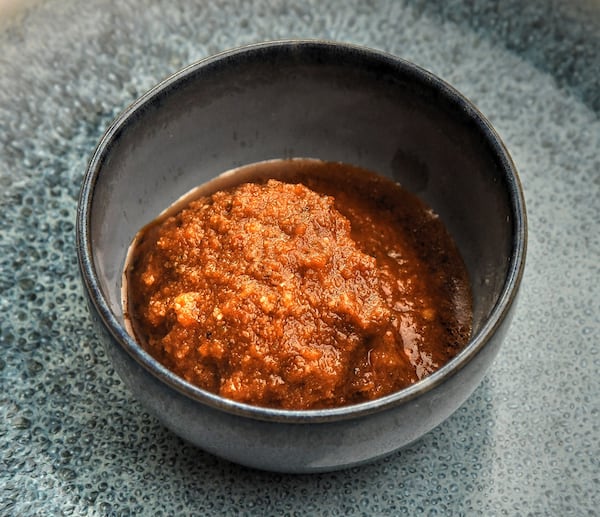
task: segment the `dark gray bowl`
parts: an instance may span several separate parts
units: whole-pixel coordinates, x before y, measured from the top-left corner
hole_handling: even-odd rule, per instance
[[[121,377],[143,404],[176,433],[205,450],[233,461],[263,469],[290,472],[313,472],[345,467],[382,457],[418,439],[453,413],[473,392],[498,351],[510,321],[525,262],[526,222],[523,195],[513,162],[493,128],[469,101],[432,74],[394,56],[343,44],[309,41],[291,41],[255,45],[224,53],[192,65],[165,80],[123,112],[105,133],[91,160],[83,182],[77,217],[77,239],[80,267],[92,314],[103,333],[108,354]],[[394,178],[422,197],[442,217],[458,244],[467,265],[472,284],[474,303],[474,336],[464,351],[437,372],[407,389],[372,402],[328,410],[294,411],[259,408],[230,401],[192,386],[156,362],[126,333],[120,298],[121,275],[127,249],[137,231],[182,194],[223,171],[252,162],[281,157],[309,157],[353,163]]]

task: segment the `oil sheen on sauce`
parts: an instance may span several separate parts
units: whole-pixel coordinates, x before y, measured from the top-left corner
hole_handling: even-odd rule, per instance
[[[191,192],[140,231],[130,249],[124,273],[123,301],[130,332],[152,356],[191,384],[241,403],[287,409],[310,409],[336,407],[375,399],[405,388],[440,368],[465,346],[471,334],[471,296],[467,272],[458,251],[440,219],[421,200],[390,180],[351,165],[306,159],[264,161],[229,172]]]

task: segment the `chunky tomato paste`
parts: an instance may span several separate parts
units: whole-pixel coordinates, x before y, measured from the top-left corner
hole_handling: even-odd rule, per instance
[[[464,347],[471,334],[471,296],[466,270],[455,245],[438,217],[416,197],[389,180],[350,165],[298,159],[273,161],[250,165],[228,176],[230,185],[215,192],[203,194],[143,228],[131,249],[125,274],[127,315],[133,334],[152,356],[189,382],[217,394],[243,403],[289,409],[307,409],[333,407],[375,399],[408,386],[439,368]]]

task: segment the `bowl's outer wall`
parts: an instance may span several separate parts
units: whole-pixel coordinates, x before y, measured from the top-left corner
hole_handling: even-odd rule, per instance
[[[494,308],[505,285],[510,258],[515,246],[514,201],[506,171],[510,166],[486,124],[450,90],[436,84],[431,77],[391,58],[369,56],[363,51],[316,44],[259,47],[196,66],[162,86],[127,112],[129,118],[109,131],[92,163],[97,173],[89,215],[92,262],[111,312],[122,322],[121,277],[126,251],[136,232],[181,195],[225,170],[260,160],[300,156],[353,163],[389,176],[417,193],[439,213],[456,240],[467,265],[473,288],[475,330],[479,329]],[[491,339],[462,370],[409,403],[361,418],[330,422],[293,424],[249,419],[204,405],[163,384],[112,338],[106,341],[117,370],[138,397],[175,432],[207,450],[240,463],[261,468],[301,472],[339,468],[384,455],[410,442],[440,423],[470,395],[496,353],[510,318],[502,320]],[[107,323],[90,304],[102,327]]]
[[[107,331],[93,304],[89,303],[91,313],[104,333],[106,350],[119,375],[142,404],[175,433],[197,446],[222,458],[254,468],[291,473],[309,473],[336,470],[364,463],[387,455],[413,442],[448,418],[475,390],[497,353],[512,318],[514,304],[490,341],[460,372],[441,384],[403,405],[353,419],[312,423],[291,423],[257,420],[202,405],[152,376],[123,349]]]

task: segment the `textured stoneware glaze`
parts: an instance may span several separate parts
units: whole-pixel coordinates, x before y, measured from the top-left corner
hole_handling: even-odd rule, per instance
[[[91,312],[104,334],[107,351],[118,373],[139,399],[170,429],[203,449],[241,464],[263,469],[288,472],[312,472],[342,468],[382,457],[418,439],[453,413],[476,388],[499,349],[512,315],[525,260],[526,224],[524,203],[519,180],[510,156],[493,128],[469,101],[432,74],[393,56],[349,45],[312,41],[290,41],[255,45],[227,52],[191,65],[157,86],[122,113],[105,133],[90,162],[81,191],[77,221],[77,241],[80,265]],[[422,197],[441,216],[457,242],[469,269],[474,299],[474,336],[464,351],[433,375],[401,392],[367,403],[329,410],[289,411],[253,407],[226,400],[189,385],[156,362],[125,332],[120,297],[122,269],[127,248],[137,230],[189,189],[228,169],[256,161],[287,157],[310,157],[356,164],[393,178]]]

